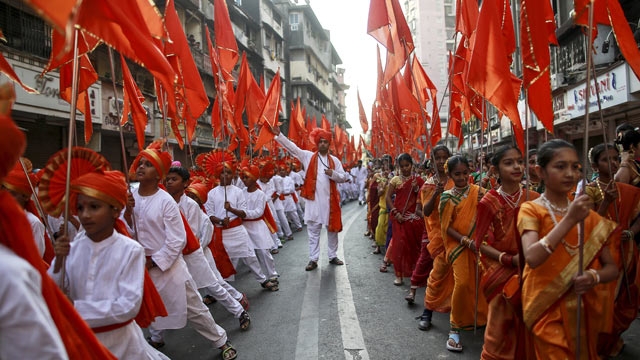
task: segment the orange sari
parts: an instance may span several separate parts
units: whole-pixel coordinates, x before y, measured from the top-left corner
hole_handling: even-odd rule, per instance
[[[577,296],[573,288],[573,278],[578,272],[578,254],[571,255],[562,243],[553,252],[544,263],[534,269],[525,264],[523,275],[522,300],[523,304],[523,316],[525,324],[532,333],[536,357],[548,359],[571,359],[576,357],[576,340]],[[612,318],[606,314],[611,314],[613,307],[613,295],[610,284],[597,285],[582,296],[582,326],[580,330],[582,358],[597,359],[597,346],[598,332],[611,329]],[[592,210],[590,214],[585,220],[584,269],[600,269],[602,266],[598,258],[601,251],[605,246],[609,246],[608,239],[619,234],[615,233],[616,224],[601,217]],[[518,217],[518,231],[522,234],[527,231],[536,231],[541,239],[555,226],[546,207],[537,200],[524,203],[521,207]],[[570,244],[576,244],[578,239],[577,226],[574,226],[564,238]]]
[[[441,228],[447,259],[453,269],[454,285],[451,300],[451,308],[450,321],[452,330],[468,330],[473,328],[476,307],[475,298],[475,292],[476,276],[481,274],[476,274],[476,255],[468,248],[447,234],[447,229],[451,227],[461,234],[473,238],[476,222],[479,186],[471,184],[466,196],[458,196],[451,190],[446,191],[441,195],[440,210]],[[484,294],[480,293],[478,297],[477,312],[477,326],[485,326],[487,317],[487,304]]]
[[[488,302],[488,313],[487,326],[485,330],[483,347],[481,359],[526,359],[528,355],[532,355],[526,345],[531,342],[526,339],[527,334],[521,316],[505,298],[502,294],[505,283],[520,272],[517,267],[503,265],[498,261],[482,255],[481,260],[484,270],[480,285]],[[519,255],[516,232],[516,217],[518,208],[511,208],[499,193],[492,188],[482,199],[478,205],[478,217],[476,231],[476,245],[484,241],[490,246],[499,251],[515,257]],[[540,194],[528,190],[528,199],[532,200],[538,198]],[[520,197],[523,202],[527,197],[526,190]]]
[[[613,327],[611,333],[600,333],[598,350],[600,354],[607,356],[614,355],[620,351],[623,344],[621,334],[628,329],[637,316],[639,307],[638,290],[640,286],[640,278],[637,274],[638,249],[634,241],[622,241],[620,237],[612,237],[610,241],[613,258],[618,266],[619,274],[618,280],[614,282],[615,300],[613,319]],[[616,183],[617,189],[620,196],[614,204],[610,204],[607,210],[607,219],[618,222],[622,231],[630,228],[633,222],[640,212],[640,188],[622,183]],[[604,196],[595,182],[586,186],[585,191],[593,200],[596,209],[600,207]]]
[[[439,198],[435,200],[434,209],[430,215],[424,218],[429,241],[427,248],[433,259],[433,268],[429,276],[425,293],[424,304],[425,308],[435,311],[445,313],[451,311],[451,295],[453,291],[454,282],[452,269],[446,257],[444,243],[440,226],[439,205]],[[436,183],[434,177],[427,180],[421,189],[421,203],[424,205],[431,199],[436,188]],[[454,187],[453,180],[449,178],[444,188],[448,190]]]

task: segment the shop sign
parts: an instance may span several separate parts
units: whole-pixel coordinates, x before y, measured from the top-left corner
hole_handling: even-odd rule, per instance
[[[627,84],[627,65],[623,64],[597,77],[595,84],[592,82],[588,88],[583,83],[580,85],[567,90],[567,114],[571,119],[583,116],[585,113],[587,93],[589,96],[589,103],[590,111],[598,111],[597,93],[599,93],[601,105],[603,109],[618,105],[627,102],[629,98],[629,90]]]
[[[68,119],[70,111],[70,104],[60,98],[59,79],[59,75],[57,71],[53,71],[41,76],[42,69],[15,61],[7,58],[17,75],[25,84],[37,90],[39,94],[29,94],[18,85],[15,86],[16,94],[16,101],[14,105],[14,110]],[[101,85],[99,80],[88,89],[93,123],[102,123],[102,114]],[[77,121],[84,120],[84,114],[77,112]],[[4,77],[0,75],[0,79],[4,82]]]

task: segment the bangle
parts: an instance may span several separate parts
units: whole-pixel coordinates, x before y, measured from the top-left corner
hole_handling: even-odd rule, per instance
[[[502,260],[503,258],[503,256],[507,255],[506,252],[501,252],[499,256],[498,260],[500,264],[505,265]]]
[[[465,245],[466,247],[466,242],[468,238],[467,236],[462,236],[459,241],[461,245]]]
[[[600,283],[600,276],[596,270],[594,269],[589,269],[588,271],[594,279],[595,283],[594,285],[596,285]]]
[[[621,233],[626,234],[628,235],[630,240],[634,239],[635,235],[633,231],[629,229],[625,230],[621,231],[623,232]]]
[[[544,249],[548,254],[552,254],[553,253],[553,249],[548,242],[546,235],[545,237],[544,237],[537,242],[544,248]]]

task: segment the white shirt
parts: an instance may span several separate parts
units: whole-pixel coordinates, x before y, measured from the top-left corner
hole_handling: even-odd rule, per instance
[[[42,297],[41,277],[38,271],[8,248],[0,243],[0,298],[0,359],[40,359],[45,360],[69,359],[59,333],[45,302]]]
[[[319,154],[319,158],[317,162],[317,174],[315,196],[314,200],[305,199],[305,214],[304,218],[305,222],[312,221],[320,223],[327,226],[329,222],[329,214],[330,208],[329,204],[330,194],[330,181],[334,181],[338,183],[345,182],[350,178],[350,175],[344,172],[341,162],[334,156],[329,154],[326,156]],[[282,134],[274,138],[288,151],[295,157],[302,162],[303,166],[308,169],[311,158],[315,152],[301,149]],[[335,167],[331,176],[325,175],[324,171],[326,168],[324,164],[329,167],[327,156],[331,156],[334,163]]]
[[[228,217],[231,222],[238,217],[234,214],[223,209],[225,200],[229,202],[231,207],[238,210],[246,211],[246,201],[242,190],[232,185],[226,186],[218,186],[209,191],[207,201],[204,205],[208,216],[214,216],[220,219]],[[243,224],[229,229],[223,229],[222,234],[223,243],[227,253],[230,258],[238,258],[254,256],[253,250],[250,245],[249,236]]]
[[[264,220],[260,220],[258,221],[244,221],[243,223],[250,237],[253,249],[270,249],[273,245],[273,240],[271,236],[271,233]],[[266,196],[262,191],[258,189],[253,192],[248,192],[245,188],[244,193],[246,199],[247,207],[245,220],[256,219],[262,217],[266,208],[267,198]]]
[[[367,169],[363,166],[359,168],[357,166],[351,169],[351,173],[355,178],[355,183],[360,184],[365,182],[367,177],[367,173],[368,173]]]
[[[283,177],[278,175],[279,176],[274,177],[278,179],[278,180],[276,189],[278,193],[285,196],[283,200],[277,200],[281,202],[281,203],[285,212],[296,211],[296,207],[295,202],[292,195],[295,191],[295,185],[292,179],[288,176]]]
[[[39,220],[37,216],[28,211],[25,210],[26,215],[31,227],[35,243],[37,247],[40,257],[43,257],[45,250],[45,239],[44,234],[45,228],[43,223]]]

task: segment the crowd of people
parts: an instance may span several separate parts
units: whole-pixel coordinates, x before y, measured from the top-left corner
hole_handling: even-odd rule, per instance
[[[394,285],[403,285],[405,279],[410,279],[410,288],[405,300],[413,305],[418,288],[425,288],[424,311],[417,319],[419,330],[427,331],[432,327],[433,312],[449,313],[450,327],[446,348],[456,353],[463,350],[459,331],[485,327],[481,359],[527,359],[607,358],[620,354],[625,346],[621,336],[639,313],[638,234],[640,230],[640,132],[626,125],[618,128],[616,144],[597,144],[582,164],[574,145],[559,139],[550,140],[527,154],[510,145],[497,148],[491,155],[480,154],[477,164],[441,145],[434,147],[430,158],[424,164],[416,164],[409,154],[401,154],[394,162],[389,155],[372,161],[367,182],[367,235],[372,241],[373,253],[383,256],[380,272],[394,271]],[[587,181],[583,175],[583,166],[591,167],[593,175]]]

